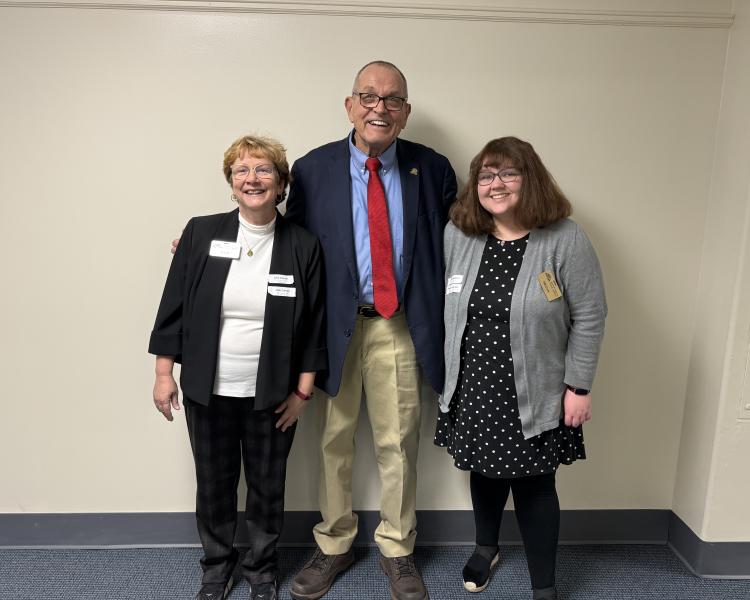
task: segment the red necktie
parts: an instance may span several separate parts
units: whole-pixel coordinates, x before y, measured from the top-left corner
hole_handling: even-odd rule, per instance
[[[373,287],[375,308],[382,317],[388,319],[394,314],[398,307],[395,279],[393,271],[391,239],[387,208],[383,186],[378,173],[381,163],[378,158],[371,157],[366,160],[365,165],[369,173],[367,200]]]

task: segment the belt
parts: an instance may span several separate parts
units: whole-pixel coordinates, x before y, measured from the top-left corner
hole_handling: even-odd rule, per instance
[[[366,318],[371,318],[382,317],[377,311],[373,305],[359,305],[357,308],[357,314],[362,316]]]
[[[380,318],[381,316],[377,311],[373,305],[369,304],[367,305],[359,305],[357,308],[357,314],[362,316],[365,318]],[[395,314],[399,312],[401,308],[400,303],[396,310]]]

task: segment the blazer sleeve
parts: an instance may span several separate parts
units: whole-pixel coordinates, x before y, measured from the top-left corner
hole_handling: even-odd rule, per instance
[[[444,224],[446,224],[448,220],[448,212],[451,206],[455,202],[457,195],[457,182],[455,172],[450,163],[446,158],[445,160],[445,171],[444,175],[442,200],[444,217]]]
[[[173,356],[177,362],[182,362],[182,347],[184,320],[184,303],[187,292],[187,275],[189,258],[193,244],[194,224],[194,219],[190,219],[183,232],[170,267],[153,329],[149,341],[148,352],[156,355]]]
[[[300,360],[300,372],[315,372],[327,370],[326,324],[325,319],[325,294],[324,265],[321,246],[316,238],[310,255],[305,273],[306,287],[305,321],[306,325],[303,330],[303,342]]]
[[[570,325],[565,362],[565,384],[591,390],[596,370],[603,336],[607,307],[603,279],[598,259],[591,243],[582,229],[577,225],[573,242],[568,255],[561,268],[561,276],[570,316]]]

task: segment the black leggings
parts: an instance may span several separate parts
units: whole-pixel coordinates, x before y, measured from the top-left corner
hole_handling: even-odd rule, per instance
[[[524,545],[532,587],[538,589],[552,587],[555,582],[555,564],[560,522],[560,508],[555,486],[555,473],[511,479],[490,478],[472,471],[470,475],[470,485],[476,530],[476,544],[484,546],[497,546],[503,511],[510,490],[512,489],[516,516]]]

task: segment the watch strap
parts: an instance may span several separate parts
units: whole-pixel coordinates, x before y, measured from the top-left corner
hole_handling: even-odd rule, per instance
[[[573,386],[567,385],[566,384],[567,389],[574,393],[576,395],[580,395],[582,396],[590,394],[590,390],[589,390],[582,388],[577,388]]]

